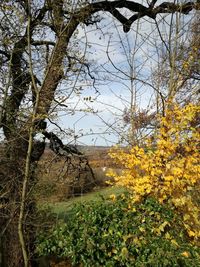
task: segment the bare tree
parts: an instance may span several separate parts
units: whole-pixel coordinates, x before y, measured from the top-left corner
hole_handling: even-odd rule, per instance
[[[176,16],[173,18],[175,23],[171,23],[169,28],[170,36],[169,40],[162,39],[163,44],[158,56],[159,57],[157,69],[153,73],[153,83],[159,93],[160,92],[163,96],[164,102],[172,97],[176,99],[179,103],[195,102],[199,102],[199,68],[199,57],[200,53],[199,32],[200,28],[199,25],[199,12],[197,11],[190,19],[185,22],[183,22],[181,18]],[[160,96],[157,97],[160,99]]]
[[[143,5],[135,2],[119,0],[114,1],[86,2],[78,1],[74,3],[61,0],[56,1],[50,0],[39,1],[35,0],[9,0],[0,2],[0,27],[1,33],[0,46],[1,80],[2,95],[1,100],[0,125],[3,130],[5,139],[4,156],[0,163],[0,197],[1,201],[0,210],[1,222],[0,229],[3,248],[3,266],[8,267],[33,266],[34,239],[33,218],[35,206],[31,193],[31,189],[35,182],[35,172],[37,163],[44,151],[44,142],[36,146],[35,136],[46,130],[46,120],[50,115],[56,92],[60,89],[61,82],[67,78],[68,72],[72,71],[72,65],[81,62],[71,52],[70,45],[77,29],[80,24],[90,25],[98,22],[101,12],[108,12],[123,25],[124,32],[128,32],[132,24],[140,18],[147,17],[153,20],[160,14],[180,12],[187,15],[192,9],[200,10],[199,2],[172,3],[167,1],[157,5],[155,0]],[[134,14],[127,18],[120,10],[125,8]]]
[[[116,126],[119,130],[121,116],[123,119],[124,123],[122,128],[125,134],[120,131],[122,140],[134,143],[134,138],[137,145],[143,136],[151,135],[153,130],[158,126],[156,115],[159,114],[164,115],[165,111],[165,104],[168,99],[173,97],[179,102],[185,103],[189,101],[198,102],[199,100],[199,33],[199,14],[197,10],[191,17],[184,18],[182,14],[173,14],[164,18],[168,23],[168,27],[163,27],[163,17],[152,23],[151,27],[143,36],[138,29],[143,22],[138,23],[138,27],[135,26],[131,32],[131,37],[134,36],[134,40],[130,46],[129,40],[119,36],[119,44],[122,48],[124,53],[123,64],[115,63],[107,51],[108,57],[114,69],[107,68],[111,77],[114,77],[113,81],[119,80],[119,84],[130,91],[129,97],[123,93],[120,98],[125,107],[123,116],[119,115],[116,120]],[[147,108],[143,109],[137,102],[141,98],[141,91],[147,91],[149,96],[149,102]],[[143,71],[147,70],[147,66],[151,66],[150,74],[143,75]],[[145,53],[147,53],[147,46],[151,47],[148,55],[145,58]],[[144,45],[141,40],[146,37]],[[137,38],[137,34],[140,41],[136,44]],[[144,51],[141,56],[140,49]],[[140,63],[137,67],[138,57]],[[152,33],[148,36],[149,30]]]
[[[110,81],[112,81],[110,90],[112,94],[122,104],[117,107],[117,111],[113,113],[113,120],[115,117],[115,122],[112,126],[113,130],[118,134],[119,142],[131,145],[138,143],[147,135],[147,131],[151,129],[154,121],[153,119],[155,112],[151,107],[152,95],[156,89],[152,84],[150,78],[151,78],[149,69],[151,65],[155,47],[155,43],[152,42],[156,29],[155,22],[149,28],[149,24],[143,25],[144,21],[139,19],[131,31],[131,35],[125,35],[120,31],[118,26],[115,24],[117,35],[112,44],[110,39],[106,52],[108,60],[108,64],[103,66],[104,70],[109,74]],[[115,46],[120,47],[114,55],[111,51],[114,51]],[[117,52],[122,54],[120,62],[117,58]],[[116,109],[116,105],[113,105],[113,110]],[[142,24],[145,29],[141,30]]]

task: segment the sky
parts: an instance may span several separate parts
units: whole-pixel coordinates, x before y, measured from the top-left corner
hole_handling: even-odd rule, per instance
[[[136,104],[138,109],[142,109],[149,107],[149,103],[154,93],[150,87],[138,81],[133,81],[131,85],[130,73],[134,76],[144,81],[150,82],[152,70],[156,68],[156,55],[157,51],[155,48],[159,46],[158,34],[155,25],[150,21],[142,20],[134,25],[129,33],[124,33],[120,24],[109,15],[105,14],[102,21],[97,26],[87,27],[79,27],[77,36],[80,46],[85,53],[85,57],[90,64],[90,68],[92,75],[96,76],[95,88],[91,85],[92,81],[87,77],[88,81],[81,81],[77,82],[76,86],[80,84],[84,89],[80,95],[73,94],[73,97],[67,98],[67,94],[64,95],[67,99],[63,102],[72,110],[82,110],[69,115],[65,111],[59,112],[57,123],[67,132],[71,132],[69,128],[73,130],[78,137],[76,140],[78,144],[93,145],[112,145],[118,142],[121,138],[121,136],[127,134],[127,131],[122,120],[123,110],[130,107],[131,97],[131,91],[136,93]],[[73,142],[73,138],[68,135],[65,142]],[[52,124],[49,128],[55,130]],[[91,96],[91,101],[86,99]],[[61,88],[62,93],[66,90]],[[87,47],[84,46],[87,42]]]
[[[142,61],[146,59],[146,55],[148,48],[147,43],[142,41],[147,31],[151,32],[151,25],[148,23],[143,23],[139,31],[141,35],[137,37],[137,45],[135,45],[136,33],[138,25],[133,26],[131,31],[127,34],[123,33],[122,27],[109,13],[101,14],[102,19],[100,23],[90,26],[81,25],[76,33],[75,41],[72,41],[69,49],[74,50],[88,62],[91,74],[96,79],[93,85],[93,80],[87,75],[80,75],[75,83],[76,76],[71,83],[68,80],[62,84],[56,97],[66,99],[62,102],[68,107],[54,111],[50,118],[53,123],[48,123],[48,130],[61,134],[61,128],[66,132],[62,134],[65,142],[74,142],[74,136],[77,136],[76,140],[79,144],[92,145],[112,145],[119,141],[123,134],[124,126],[121,119],[124,109],[129,106],[130,100],[130,68],[127,60],[132,61],[134,52],[134,46],[137,47],[137,57],[134,58],[134,68],[138,71]],[[149,92],[141,92],[137,100],[139,106],[145,106],[148,102],[149,96]],[[77,92],[73,89],[83,87],[83,90]],[[145,77],[148,71],[146,69],[142,71]],[[41,77],[44,72],[41,71]]]
[[[84,81],[77,81],[76,86],[80,84],[84,89],[80,95],[72,94],[69,98],[64,94],[66,98],[65,104],[72,110],[77,110],[72,115],[68,114],[64,111],[58,113],[57,123],[68,133],[71,133],[71,128],[78,137],[75,141],[79,144],[92,145],[112,145],[116,143],[120,140],[122,135],[126,135],[127,131],[122,120],[123,110],[130,107],[131,97],[131,93],[136,94],[135,104],[137,105],[137,109],[143,109],[147,108],[153,110],[155,106],[151,106],[154,92],[151,87],[141,82],[135,81],[131,81],[130,75],[139,79],[145,82],[151,83],[151,77],[152,73],[156,68],[158,61],[158,53],[157,49],[162,45],[155,25],[151,20],[142,19],[134,24],[129,33],[124,33],[122,29],[122,25],[107,14],[103,14],[103,20],[96,25],[88,27],[79,27],[77,37],[79,41],[79,45],[85,53],[85,58],[89,61],[91,74],[96,78],[95,89],[92,85],[92,81],[88,78]],[[166,29],[164,24],[160,26],[164,39],[166,34]],[[67,142],[73,142],[74,138],[69,135],[65,137]],[[55,126],[51,125],[48,127],[55,130]],[[63,93],[64,89],[60,88]],[[87,100],[90,96],[91,100]]]
[[[130,107],[132,93],[136,95],[134,102],[138,109],[148,109],[155,112],[155,92],[147,83],[152,84],[155,82],[152,78],[152,74],[157,70],[160,57],[164,48],[162,40],[169,41],[171,16],[163,14],[157,17],[157,23],[159,26],[159,31],[153,20],[144,18],[134,23],[131,28],[130,32],[124,33],[122,29],[122,25],[108,13],[102,14],[103,18],[102,21],[96,25],[87,27],[79,27],[77,37],[85,53],[85,57],[90,64],[91,74],[97,78],[94,89],[91,85],[91,80],[85,81],[84,89],[79,96],[76,95],[72,98],[66,100],[66,104],[72,108],[83,112],[76,112],[71,117],[61,113],[60,121],[62,126],[67,129],[71,126],[78,137],[76,141],[80,144],[91,145],[112,145],[118,142],[123,135],[127,135],[128,128],[124,124],[122,119],[124,109]],[[182,27],[182,23],[186,25],[190,21],[191,17],[180,14],[176,14],[172,17],[179,22],[179,26]],[[134,81],[130,79],[130,75],[142,80],[143,82]],[[73,139],[67,138],[67,142],[73,142]],[[84,100],[90,97],[92,101]],[[181,38],[187,38],[184,34]]]
[[[110,146],[120,141],[123,136],[127,135],[128,131],[128,127],[123,122],[123,113],[125,109],[129,109],[131,102],[135,105],[137,109],[146,109],[155,110],[154,100],[155,92],[148,84],[153,84],[152,73],[156,70],[159,59],[159,53],[163,50],[163,45],[159,33],[165,41],[169,35],[169,24],[171,16],[167,15],[158,16],[157,21],[159,25],[160,34],[153,20],[145,18],[139,20],[132,25],[130,32],[124,33],[121,24],[108,13],[101,13],[100,12],[101,22],[91,26],[80,25],[77,31],[69,49],[87,62],[90,70],[90,76],[80,72],[80,75],[71,77],[65,82],[61,84],[55,99],[61,100],[66,107],[62,107],[54,110],[54,105],[50,117],[51,123],[48,124],[48,130],[57,132],[61,136],[65,143],[75,143],[85,145],[95,145]],[[123,13],[128,13],[124,8]],[[130,12],[128,16],[133,15]],[[140,81],[133,78],[141,79]]]

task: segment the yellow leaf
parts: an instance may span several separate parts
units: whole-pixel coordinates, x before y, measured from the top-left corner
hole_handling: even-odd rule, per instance
[[[191,230],[188,230],[188,234],[190,237],[194,237],[195,236],[195,232]]]
[[[162,231],[163,233],[164,231],[166,226],[170,224],[166,221],[162,223],[159,227],[154,229],[154,231],[160,235]]]
[[[171,168],[171,164],[169,163],[166,164],[166,169],[170,169]]]
[[[175,241],[177,240],[172,239],[171,242],[172,244],[178,247],[179,246],[177,242]]]
[[[119,252],[117,250],[113,248],[112,251],[112,253],[117,254]]]
[[[167,239],[171,239],[171,237],[169,233],[167,232],[165,235],[166,240]]]
[[[111,194],[110,197],[111,200],[114,201],[116,200],[116,195],[115,194]]]
[[[145,229],[143,227],[139,227],[139,229],[141,232],[145,232]]]
[[[182,254],[181,252],[181,255],[187,258],[191,255],[186,251],[185,250]]]
[[[124,257],[128,257],[128,253],[129,255],[128,250],[126,247],[123,247],[121,251],[122,256]]]
[[[190,219],[190,215],[189,214],[185,214],[183,217],[184,221],[188,221],[186,220]]]
[[[135,207],[132,207],[132,212],[136,212],[137,211]]]

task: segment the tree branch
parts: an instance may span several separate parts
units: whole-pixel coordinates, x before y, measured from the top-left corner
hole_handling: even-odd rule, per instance
[[[31,43],[31,45],[37,46],[44,45],[48,45],[55,46],[55,42],[46,40],[32,40]]]
[[[25,33],[23,37],[22,37],[14,44],[12,53],[11,62],[12,87],[10,96],[8,97],[6,105],[6,109],[2,117],[2,123],[5,135],[7,139],[12,138],[12,134],[16,134],[17,130],[17,125],[16,121],[17,117],[17,113],[21,104],[22,100],[29,89],[29,85],[31,81],[31,76],[29,72],[25,72],[22,67],[23,57],[28,41],[27,36],[28,27]],[[30,23],[30,28],[29,30],[31,37],[35,28],[38,24],[44,18],[47,8],[45,5],[40,10],[36,18],[33,19]],[[22,2],[24,1],[19,1]]]

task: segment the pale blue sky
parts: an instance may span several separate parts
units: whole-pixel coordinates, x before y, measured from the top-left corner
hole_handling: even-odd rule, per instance
[[[130,68],[127,62],[127,58],[130,60],[134,59],[134,65],[137,77],[150,82],[149,77],[152,67],[156,63],[153,49],[156,44],[151,40],[155,39],[155,29],[152,29],[152,25],[144,21],[140,24],[136,24],[128,34],[123,33],[121,25],[111,18],[109,18],[105,15],[106,18],[100,23],[103,25],[107,22],[108,26],[101,26],[101,30],[96,30],[95,26],[88,28],[80,28],[78,36],[82,42],[81,46],[84,48],[85,41],[88,43],[85,56],[91,63],[91,73],[95,75],[96,70],[99,72],[100,80],[96,82],[96,88],[100,94],[94,102],[86,101],[83,99],[90,96],[94,100],[97,95],[94,88],[91,85],[91,81],[88,80],[88,87],[86,80],[83,86],[84,90],[80,96],[74,95],[65,101],[66,105],[77,110],[84,110],[90,108],[94,110],[94,115],[87,111],[77,112],[71,116],[62,112],[58,121],[63,128],[67,128],[71,127],[78,136],[83,132],[83,137],[79,138],[78,142],[85,144],[107,145],[111,145],[115,143],[119,140],[120,134],[123,130],[123,124],[120,119],[124,109],[130,107],[130,79],[127,77],[130,73]],[[137,82],[134,86],[137,91],[137,103],[138,107],[145,108],[148,104],[153,92],[150,88]],[[117,68],[116,70],[108,60],[107,51],[113,63]],[[147,41],[147,36],[151,33],[152,37]],[[81,82],[76,83],[82,85]],[[139,31],[138,35],[135,33]],[[135,55],[133,59],[133,52]]]
[[[135,77],[152,84],[151,74],[156,68],[158,61],[158,53],[161,47],[161,41],[154,22],[150,19],[142,19],[133,24],[129,33],[124,33],[122,29],[122,25],[108,13],[105,13],[101,22],[89,27],[82,25],[78,28],[76,35],[76,39],[72,42],[69,50],[75,47],[77,52],[88,60],[91,73],[96,79],[95,88],[93,86],[92,81],[88,76],[79,78],[75,84],[75,78],[70,82],[63,83],[57,96],[65,98],[63,104],[67,104],[67,108],[58,113],[52,112],[52,119],[62,128],[68,133],[72,130],[79,138],[82,134],[84,135],[76,141],[82,144],[111,145],[119,140],[121,133],[127,132],[122,122],[121,117],[124,109],[129,107],[131,99],[130,95],[131,82],[128,77],[130,74],[130,67],[127,60],[129,60],[135,70]],[[138,108],[146,108],[153,99],[152,94],[154,93],[152,88],[140,82],[133,82],[132,88],[137,91],[136,104]],[[161,34],[163,39],[168,39],[169,25],[171,15],[167,16],[163,14],[160,18],[166,17],[163,22],[159,24]],[[81,86],[84,89],[79,96],[74,90],[75,86],[77,88]],[[64,138],[67,143],[75,140],[66,134]],[[60,131],[55,125],[49,125],[49,130],[55,130]],[[183,18],[189,21],[190,17],[181,15],[181,20]],[[86,101],[85,97],[90,97],[95,102]],[[112,62],[109,62],[108,54]],[[151,110],[155,107],[151,105]],[[112,67],[114,63],[116,68]],[[87,110],[93,110],[93,113]],[[100,94],[96,93],[97,89]],[[76,111],[71,115],[73,110]],[[159,23],[159,16],[157,20]]]
[[[67,115],[63,112],[58,120],[63,128],[72,128],[79,137],[82,133],[84,136],[76,140],[82,144],[111,145],[119,140],[121,132],[123,135],[123,130],[127,131],[120,120],[122,113],[125,108],[130,106],[130,92],[131,82],[128,77],[130,73],[130,68],[127,59],[132,63],[135,70],[135,77],[152,84],[151,75],[156,68],[159,59],[158,50],[160,54],[163,45],[156,27],[155,23],[151,20],[142,19],[134,24],[129,33],[124,33],[120,24],[108,14],[106,12],[102,21],[95,26],[87,27],[79,27],[77,36],[80,46],[85,53],[85,57],[90,63],[91,74],[97,77],[96,88],[101,94],[96,98],[97,95],[90,79],[83,82],[78,80],[77,85],[83,85],[84,89],[79,97],[75,94],[65,102],[69,108],[79,110],[86,110],[82,112],[77,112],[73,115]],[[151,109],[156,108],[153,103],[155,91],[150,87],[140,82],[134,82],[133,87],[137,92],[136,104],[138,108],[145,108],[152,104]],[[168,40],[170,27],[168,26],[171,19],[171,15],[162,15],[160,18],[162,21],[159,25],[160,32],[164,40]],[[176,14],[175,19],[189,21],[191,17]],[[93,102],[83,100],[86,96],[96,100]],[[99,113],[98,114],[87,112],[87,108]],[[112,61],[116,68],[109,62],[108,55]],[[66,138],[67,143],[72,140]]]

